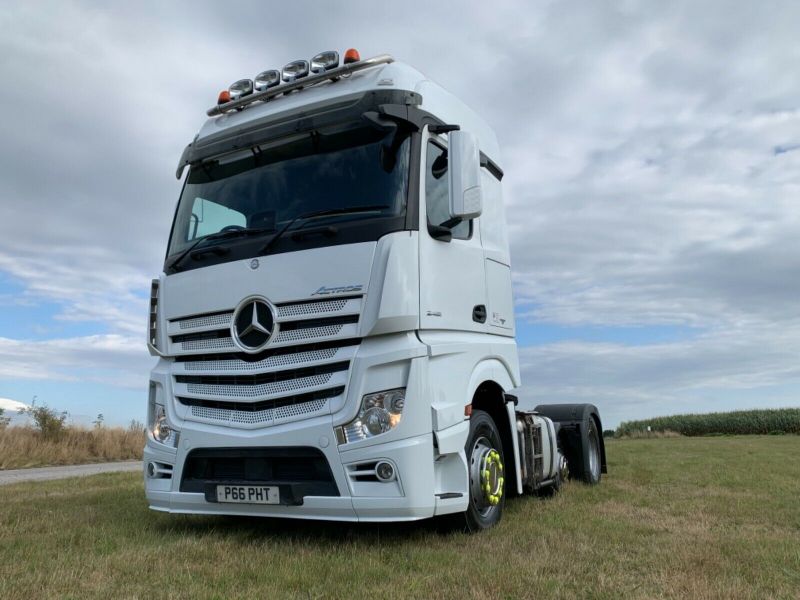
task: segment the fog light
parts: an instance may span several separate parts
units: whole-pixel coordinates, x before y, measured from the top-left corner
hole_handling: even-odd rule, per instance
[[[157,465],[153,462],[148,462],[147,465],[146,469],[147,475],[149,478],[155,478],[158,472],[158,470]]]
[[[380,481],[384,482],[388,482],[394,480],[395,476],[395,471],[393,466],[390,462],[380,461],[376,466],[375,470],[376,476]]]

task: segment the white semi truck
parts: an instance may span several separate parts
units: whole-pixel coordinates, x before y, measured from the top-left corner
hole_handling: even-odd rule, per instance
[[[207,121],[181,156],[176,177],[187,173],[175,213],[162,275],[152,282],[148,345],[158,361],[150,376],[147,439],[144,455],[146,496],[152,509],[174,513],[218,514],[360,521],[406,521],[448,515],[474,532],[499,521],[507,495],[553,491],[568,476],[596,485],[607,468],[600,416],[593,405],[546,405],[523,411],[512,391],[520,385],[508,242],[502,197],[500,152],[493,130],[465,104],[413,68],[384,55],[362,61],[353,48],[342,57],[331,51],[238,81],[222,92]]]

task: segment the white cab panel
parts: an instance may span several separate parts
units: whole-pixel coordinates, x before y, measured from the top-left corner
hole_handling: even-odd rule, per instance
[[[514,320],[513,301],[511,287],[511,274],[510,267],[488,258],[485,262],[488,302],[488,315],[487,322],[492,333],[499,333],[505,335],[514,335]]]

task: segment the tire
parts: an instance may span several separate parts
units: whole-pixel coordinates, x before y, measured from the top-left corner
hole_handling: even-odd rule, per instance
[[[469,502],[467,510],[463,515],[463,528],[469,532],[477,532],[490,528],[501,520],[505,499],[505,481],[504,476],[505,462],[500,435],[495,423],[488,413],[480,410],[474,410],[470,420],[470,429],[465,448],[469,473]]]
[[[595,420],[590,417],[584,423],[581,429],[581,445],[580,452],[581,464],[578,473],[580,479],[585,483],[591,485],[596,485],[600,483],[602,472],[602,460],[600,436]]]

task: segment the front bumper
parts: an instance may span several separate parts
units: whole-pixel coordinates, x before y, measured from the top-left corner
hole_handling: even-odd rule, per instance
[[[169,513],[254,516],[353,521],[407,521],[433,517],[436,505],[433,459],[433,437],[430,433],[349,450],[337,446],[330,417],[326,416],[272,428],[267,432],[249,432],[237,431],[235,436],[219,432],[216,428],[183,429],[178,449],[170,450],[152,441],[148,442],[144,453],[146,497],[152,509]],[[339,496],[304,496],[301,504],[288,505],[229,504],[208,501],[205,493],[180,492],[184,465],[190,450],[202,448],[253,448],[310,447],[319,449],[328,461]],[[387,460],[395,465],[397,480],[389,483],[359,481],[353,476],[354,466],[380,459]],[[146,465],[152,461],[172,466],[172,477],[148,478]]]

